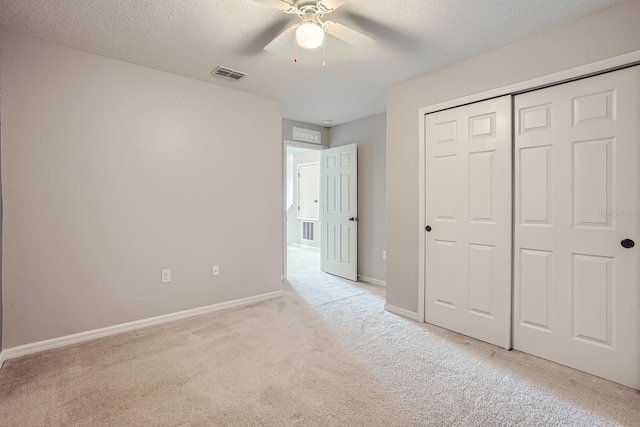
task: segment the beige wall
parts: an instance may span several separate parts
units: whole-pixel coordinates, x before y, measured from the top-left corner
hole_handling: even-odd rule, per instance
[[[281,290],[282,244],[282,127],[280,107],[277,101],[25,38],[3,34],[1,47],[2,127],[2,162],[4,209],[4,348],[273,291]],[[173,283],[160,284],[162,268],[172,268]],[[210,266],[220,264],[220,277],[212,278]]]
[[[382,113],[336,126],[330,129],[330,146],[335,147],[353,143],[358,143],[358,275],[382,281],[386,280],[386,269],[385,262],[382,257],[382,252],[386,247],[386,193],[385,176],[386,114]]]
[[[418,108],[546,75],[634,51],[640,49],[640,1],[632,0],[621,5],[570,23],[558,28],[396,85],[388,89],[387,116],[387,303],[414,312],[418,312],[418,232],[418,160]]]

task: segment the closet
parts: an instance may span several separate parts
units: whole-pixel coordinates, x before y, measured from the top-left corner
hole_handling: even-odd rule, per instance
[[[425,321],[506,348],[510,348],[511,336],[511,172],[512,153],[511,96],[498,98],[428,115],[426,119],[426,219]]]
[[[426,180],[425,185],[425,321],[504,347],[527,352],[640,390],[640,319],[638,226],[640,207],[639,175],[640,113],[640,66],[636,66],[520,94],[510,95],[425,115]]]

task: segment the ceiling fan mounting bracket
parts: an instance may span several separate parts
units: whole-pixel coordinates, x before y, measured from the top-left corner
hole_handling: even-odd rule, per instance
[[[297,9],[297,15],[301,18],[303,22],[309,21],[316,22],[322,25],[321,18],[323,14],[327,12],[319,8],[315,5],[305,5]],[[319,1],[318,4],[322,4]]]
[[[323,21],[324,15],[332,12],[349,0],[255,0],[262,3],[269,4],[290,15],[297,15],[301,22],[290,26],[263,48],[267,51],[277,51],[286,45],[288,41],[295,37],[299,45],[310,49],[314,49],[320,46],[323,40],[323,33],[327,33],[355,47],[368,47],[375,43],[374,39],[344,25],[330,21]],[[318,35],[318,29],[322,30]]]
[[[302,2],[302,4],[298,6],[292,4],[288,9],[284,10],[285,13],[292,14],[296,14],[304,20],[306,15],[312,14],[319,18],[324,14],[333,12],[335,10],[327,6],[321,1],[315,1],[313,2]]]

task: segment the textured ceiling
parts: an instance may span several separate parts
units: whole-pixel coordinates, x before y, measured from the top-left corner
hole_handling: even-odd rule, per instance
[[[376,46],[361,50],[329,36],[326,45],[327,67],[322,67],[322,50],[307,51],[298,48],[298,63],[293,62],[294,42],[275,54],[261,50],[270,40],[295,21],[295,17],[251,0],[0,0],[0,28],[6,31],[34,37],[57,44],[281,100],[285,118],[322,125],[322,120],[331,119],[334,125],[385,111],[387,87],[403,80],[510,43],[622,2],[617,0],[350,0],[326,18],[349,26],[378,40]],[[248,73],[248,77],[239,82],[226,82],[210,76],[210,71],[219,64]]]

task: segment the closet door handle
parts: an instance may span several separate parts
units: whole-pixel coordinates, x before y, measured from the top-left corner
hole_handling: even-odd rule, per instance
[[[428,225],[425,227],[425,229],[428,233],[429,232],[432,230],[432,227]]]
[[[635,246],[635,242],[633,240],[629,239],[625,239],[621,241],[622,248],[623,247],[627,249],[633,248]]]

